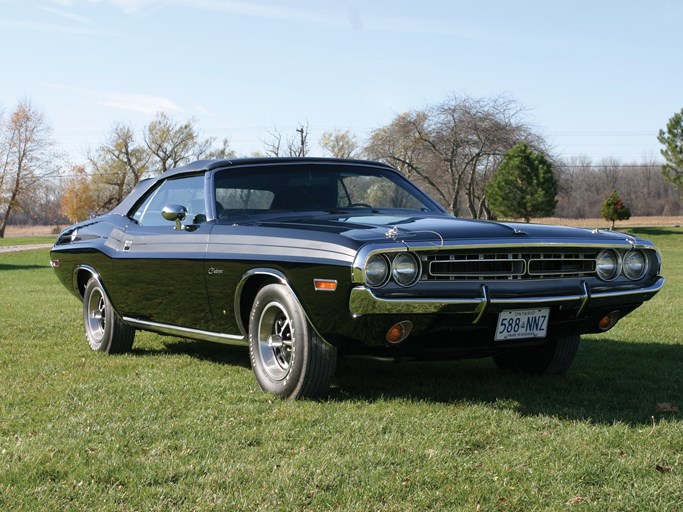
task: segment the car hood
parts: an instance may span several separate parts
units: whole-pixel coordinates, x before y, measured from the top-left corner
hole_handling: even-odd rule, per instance
[[[358,242],[374,242],[390,240],[401,240],[410,246],[410,242],[431,242],[442,244],[449,240],[481,240],[518,241],[522,243],[536,239],[564,241],[592,239],[596,242],[636,241],[632,236],[618,232],[536,224],[514,223],[505,223],[490,221],[462,219],[443,214],[423,214],[418,212],[407,214],[365,213],[354,214],[332,214],[297,216],[268,221],[262,224],[275,227],[335,233]]]

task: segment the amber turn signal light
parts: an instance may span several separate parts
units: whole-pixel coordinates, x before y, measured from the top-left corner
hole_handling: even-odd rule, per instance
[[[318,279],[314,279],[314,287],[316,291],[335,291],[337,287],[337,281],[335,280]]]
[[[617,322],[620,316],[620,311],[614,311],[601,318],[598,324],[598,326],[602,331],[606,331],[612,328]]]
[[[402,321],[391,326],[387,332],[386,337],[387,341],[391,343],[399,343],[407,338],[410,334],[413,326],[412,322],[408,321]]]

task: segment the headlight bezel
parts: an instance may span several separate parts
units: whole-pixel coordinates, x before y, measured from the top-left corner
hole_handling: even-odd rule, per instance
[[[609,282],[618,278],[622,271],[622,259],[620,253],[613,249],[603,249],[597,256],[595,260],[596,268],[596,274],[599,279]],[[612,256],[614,261],[613,268],[609,273],[602,272],[600,261],[603,255],[607,256],[608,255]]]
[[[624,276],[631,281],[636,281],[641,279],[649,272],[649,261],[645,252],[639,249],[632,249],[627,251],[622,258],[622,271]],[[642,259],[641,269],[635,273],[630,273],[629,260],[635,256],[640,256]]]
[[[421,267],[420,260],[413,254],[409,252],[404,252],[396,255],[393,259],[391,266],[391,276],[394,282],[400,286],[405,288],[413,286],[419,279],[421,274]],[[412,263],[412,270],[410,274],[410,278],[406,280],[403,278],[403,274],[401,268],[406,268],[401,266],[407,263]]]
[[[413,286],[420,281],[422,274],[422,264],[420,258],[412,252],[408,251],[394,251],[390,252],[378,251],[370,254],[366,259],[362,269],[362,277],[364,284],[370,288],[375,289],[381,288],[389,285],[404,288],[408,288]]]
[[[391,265],[386,255],[382,254],[373,254],[366,261],[363,271],[365,283],[372,288],[379,288],[385,285],[389,280],[391,273]],[[379,265],[383,265],[384,270],[383,270],[381,279],[373,279],[370,277],[371,273],[370,272],[373,262],[375,262]]]

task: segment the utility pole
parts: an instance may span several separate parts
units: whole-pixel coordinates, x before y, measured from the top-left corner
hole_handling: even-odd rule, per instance
[[[303,126],[301,126],[295,130],[300,134],[300,147],[299,154],[298,156],[302,157],[306,155],[305,140],[305,131]]]

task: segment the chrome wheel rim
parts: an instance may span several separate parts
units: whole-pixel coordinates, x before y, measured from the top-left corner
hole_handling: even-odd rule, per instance
[[[269,377],[274,380],[282,380],[286,378],[290,370],[294,349],[294,331],[291,318],[278,302],[272,302],[265,306],[261,314],[258,329],[258,352],[263,368]]]
[[[89,333],[89,340],[97,349],[103,338],[106,325],[106,307],[105,298],[102,292],[99,288],[95,288],[90,295],[88,301],[86,325]]]

